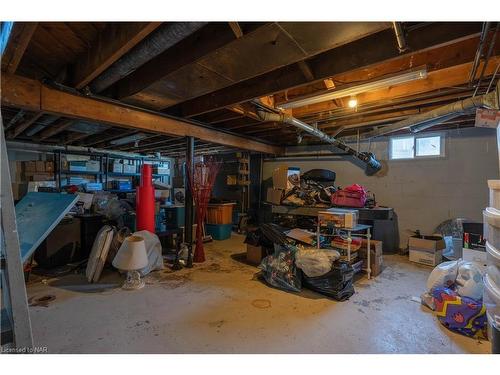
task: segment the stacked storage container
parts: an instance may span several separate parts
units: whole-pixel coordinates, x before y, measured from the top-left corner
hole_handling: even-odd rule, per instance
[[[483,211],[484,227],[484,236],[486,239],[486,245],[488,264],[487,271],[484,278],[485,285],[483,299],[486,306],[489,325],[490,339],[492,346],[492,351],[495,355],[500,353],[500,180],[489,180],[488,184],[490,191],[489,207]]]

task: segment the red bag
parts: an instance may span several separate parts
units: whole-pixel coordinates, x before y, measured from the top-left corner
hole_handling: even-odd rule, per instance
[[[367,193],[362,186],[357,184],[352,185],[347,187],[332,194],[331,199],[331,203],[337,206],[354,207],[361,208],[365,206],[366,201],[367,197]]]

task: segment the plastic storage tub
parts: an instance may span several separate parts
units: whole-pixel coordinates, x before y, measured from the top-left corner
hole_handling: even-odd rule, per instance
[[[487,241],[486,243],[487,259],[489,265],[496,266],[500,271],[500,249],[496,248]]]
[[[484,236],[493,247],[500,250],[500,210],[495,209],[491,207],[487,207],[483,212],[484,228]]]
[[[484,278],[484,282],[485,286],[483,294],[483,302],[486,307],[489,326],[489,338],[492,343],[492,351],[495,355],[500,353],[500,300],[500,270],[493,266],[488,266],[486,274]]]
[[[488,180],[489,194],[489,206],[494,208],[500,210],[500,180]]]
[[[215,240],[225,240],[230,238],[231,236],[232,228],[232,224],[207,224],[205,225],[206,229],[206,233],[210,235]]]

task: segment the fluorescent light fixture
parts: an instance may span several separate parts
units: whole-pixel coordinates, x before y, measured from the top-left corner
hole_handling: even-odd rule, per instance
[[[402,74],[394,75],[360,84],[356,85],[348,85],[342,86],[337,89],[332,89],[322,94],[299,98],[279,105],[283,109],[300,107],[326,101],[349,96],[354,96],[361,93],[372,91],[413,81],[427,78],[427,71],[424,67],[423,69],[408,71]]]
[[[139,141],[147,137],[147,134],[143,133],[137,133],[128,136],[110,141],[110,144],[115,145],[122,145]]]

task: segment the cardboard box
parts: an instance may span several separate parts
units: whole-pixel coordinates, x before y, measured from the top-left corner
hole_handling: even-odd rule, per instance
[[[430,266],[436,266],[442,262],[442,250],[438,250],[434,252],[428,251],[417,250],[410,248],[409,253],[409,260],[413,262],[422,264]]]
[[[284,194],[284,189],[282,189],[268,188],[267,193],[267,202],[271,203],[275,205],[280,205],[281,203],[282,198]]]
[[[109,164],[109,172],[116,173],[123,173],[123,165],[120,160],[116,160]]]
[[[77,160],[75,161],[71,161],[67,164],[69,164],[69,169],[70,171],[81,172],[85,172],[86,170],[86,161]]]
[[[86,162],[86,171],[91,172],[99,172],[100,170],[100,161],[96,160],[90,160]]]
[[[12,186],[13,199],[15,200],[19,200],[26,195],[27,191],[28,185],[27,183],[21,183],[15,182],[11,184]]]
[[[417,250],[421,251],[434,252],[445,249],[446,245],[444,239],[440,236],[422,236],[422,238],[411,236],[409,239],[408,245],[410,250]]]
[[[293,188],[294,186],[290,180],[291,179],[294,181],[297,186],[300,182],[300,168],[294,167],[290,167],[283,165],[276,168],[273,172],[272,178],[273,182],[273,188],[278,189],[288,190]],[[295,176],[290,179],[289,178],[290,176]]]
[[[54,162],[52,161],[46,161],[45,164],[45,171],[48,172],[54,172]]]
[[[123,173],[137,173],[137,166],[132,164],[124,164],[123,167]]]
[[[370,262],[371,276],[376,276],[380,274],[383,269],[383,255],[382,248],[383,250],[383,245],[382,241],[372,240],[370,242],[371,253],[370,251]],[[362,243],[361,247],[358,251],[359,257],[366,262],[367,258],[367,240],[362,238]]]
[[[238,183],[238,176],[236,175],[227,175],[226,182],[227,185],[237,185]]]
[[[335,227],[344,228],[353,228],[357,226],[358,220],[358,210],[333,208],[325,211],[318,211],[318,219],[323,223],[332,223]]]
[[[37,161],[35,162],[36,166],[35,167],[37,172],[45,172],[45,161]]]
[[[28,182],[28,192],[37,192],[43,190],[43,188],[56,188],[56,181],[52,181],[49,180],[45,181],[32,181]]]
[[[26,180],[29,181],[47,181],[54,180],[54,174],[52,173],[37,172],[33,173],[26,173]]]
[[[168,175],[170,174],[170,170],[168,167],[160,166],[154,166],[153,169],[153,173],[155,174],[164,175]]]
[[[24,163],[20,161],[14,161],[9,163],[9,168],[12,182],[21,182],[25,179],[24,174]]]
[[[24,163],[24,171],[27,172],[36,172],[36,162],[34,161],[27,161],[25,162]]]
[[[248,263],[258,266],[266,255],[262,247],[260,246],[253,246],[249,244],[247,244],[247,249],[246,258]]]
[[[170,196],[170,190],[163,190],[155,189],[155,198],[160,199],[168,199]]]

